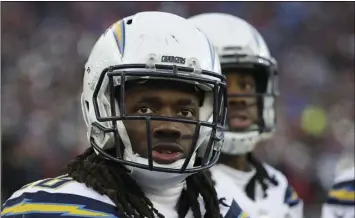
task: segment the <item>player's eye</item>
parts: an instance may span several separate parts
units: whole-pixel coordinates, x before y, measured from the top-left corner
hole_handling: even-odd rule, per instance
[[[140,114],[149,114],[154,113],[154,111],[148,107],[141,107],[136,111]]]
[[[182,110],[178,113],[178,116],[187,117],[185,118],[190,118],[194,116],[195,116],[195,115],[194,111],[186,109]]]

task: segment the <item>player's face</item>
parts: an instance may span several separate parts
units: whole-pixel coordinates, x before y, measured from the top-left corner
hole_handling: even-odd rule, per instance
[[[235,71],[234,72],[230,72],[226,75],[227,81],[228,105],[228,121],[231,131],[244,131],[251,128],[252,125],[258,123],[258,114],[257,101],[256,97],[247,96],[243,97],[239,96],[240,97],[232,96],[237,94],[241,95],[256,94],[256,84],[252,74]]]
[[[185,118],[195,120],[199,119],[199,99],[196,93],[193,92],[193,89],[189,90],[184,85],[167,87],[166,81],[160,83],[153,86],[146,85],[135,87],[127,91],[125,95],[125,108],[127,115],[146,115]],[[164,121],[153,121],[150,122],[150,131],[152,150],[152,157],[155,162],[161,164],[169,164],[186,157],[192,144],[192,140],[196,125],[178,122]],[[140,120],[125,120],[124,123],[129,137],[131,141],[133,151],[137,153],[144,158],[148,158],[146,121]]]

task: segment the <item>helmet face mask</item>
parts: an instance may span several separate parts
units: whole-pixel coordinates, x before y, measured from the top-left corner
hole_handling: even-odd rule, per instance
[[[193,68],[159,64],[154,65],[154,69],[150,69],[146,64],[131,64],[129,65],[123,65],[111,66],[103,70],[93,92],[92,99],[93,107],[97,121],[92,123],[92,130],[90,136],[90,142],[92,147],[101,155],[105,158],[129,166],[144,169],[163,172],[174,173],[193,173],[210,167],[217,162],[223,140],[223,136],[222,131],[224,126],[226,113],[226,90],[225,77],[214,72],[202,70],[201,72],[194,72]],[[210,102],[207,101],[208,96],[204,96],[205,98],[203,104],[210,104],[214,106],[208,114],[201,114],[200,119],[194,120],[176,117],[170,117],[151,115],[127,115],[125,112],[125,105],[124,101],[125,97],[127,82],[136,80],[134,79],[157,80],[164,80],[177,81],[209,90],[205,95],[209,95]],[[155,121],[161,121],[187,123],[195,126],[195,131],[188,155],[183,159],[167,166],[155,163],[152,157],[152,144],[151,123]],[[123,122],[126,120],[140,120],[145,121],[145,125],[147,138],[147,163],[140,163],[132,158],[125,158],[124,151],[131,150],[131,156],[134,156],[130,143],[125,135],[127,135]],[[100,139],[103,140],[106,135],[110,135],[110,140],[106,142],[108,149],[102,149],[97,143]],[[106,106],[101,106],[105,100],[101,99],[106,97]],[[202,141],[201,135],[209,140]],[[119,97],[114,95],[119,90]],[[106,107],[106,112],[101,109]]]
[[[278,95],[277,78],[278,77],[277,72],[276,65],[270,61],[266,61],[261,58],[257,57],[246,57],[249,59],[246,61],[238,61],[238,59],[233,63],[228,63],[222,64],[222,72],[226,75],[235,73],[236,74],[246,74],[251,75],[255,83],[255,90],[250,93],[227,93],[228,99],[235,99],[240,98],[249,99],[256,99],[256,105],[258,114],[253,126],[244,130],[239,130],[233,132],[247,132],[256,131],[260,133],[258,134],[273,132],[276,126],[276,117],[274,117],[274,120],[267,120],[268,118],[264,116],[264,110],[269,110],[270,104],[267,104],[267,101],[275,101],[275,99]],[[227,119],[228,128],[232,133],[233,129],[229,123],[230,119]],[[232,108],[230,107],[228,112],[232,112]],[[276,107],[271,109],[276,111]],[[234,80],[229,82],[235,82]],[[270,105],[273,107],[274,104]]]
[[[255,82],[255,92],[246,94],[244,93],[230,93],[227,91],[228,100],[241,98],[246,99],[256,99],[257,116],[250,128],[234,130],[230,122],[231,120],[228,115],[226,120],[227,130],[225,133],[225,142],[222,152],[226,154],[236,155],[248,153],[252,151],[259,141],[270,138],[275,130],[276,128],[276,98],[278,95],[278,75],[276,62],[272,59],[266,59],[262,57],[247,55],[237,55],[234,56],[230,55],[228,57],[229,61],[221,64],[223,74],[228,75],[229,73],[248,72],[253,78]],[[231,105],[228,105],[228,110],[229,114],[232,113],[232,109]],[[221,61],[226,61],[225,57],[221,56]],[[251,109],[253,108],[247,108],[245,110]],[[227,81],[228,83],[232,81]]]

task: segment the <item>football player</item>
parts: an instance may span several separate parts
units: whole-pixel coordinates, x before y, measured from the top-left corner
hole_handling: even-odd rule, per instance
[[[1,216],[15,218],[68,217],[165,218],[190,217],[201,218],[234,217],[247,217],[240,209],[230,194],[222,189],[217,193],[210,178],[206,175],[206,170],[217,162],[222,144],[226,110],[226,87],[225,78],[221,73],[219,60],[211,44],[205,36],[187,20],[173,14],[158,12],[143,12],[118,21],[103,33],[94,46],[86,64],[81,101],[84,119],[87,126],[87,136],[91,147],[68,165],[67,174],[56,178],[41,180],[25,186],[13,194],[3,205]]]
[[[352,127],[352,137],[352,145],[350,145],[351,149],[346,149],[343,156],[340,160],[337,167],[335,177],[334,183],[328,193],[328,197],[322,208],[322,218],[355,218],[355,173],[353,137],[354,137],[354,130]]]
[[[211,41],[220,57],[222,72],[227,77],[228,109],[227,122],[228,130],[225,134],[225,140],[219,164],[211,169],[213,177],[217,184],[224,180],[230,180],[243,191],[244,195],[236,195],[238,204],[252,217],[275,218],[303,218],[303,203],[282,173],[269,165],[258,160],[252,154],[254,148],[259,141],[270,136],[274,130],[276,125],[275,112],[275,98],[277,94],[277,63],[270,54],[267,46],[262,37],[255,28],[245,21],[232,15],[216,13],[206,13],[189,18]]]

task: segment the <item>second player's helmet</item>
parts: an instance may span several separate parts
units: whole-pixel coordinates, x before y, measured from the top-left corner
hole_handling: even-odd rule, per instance
[[[259,120],[256,126],[244,131],[232,131],[230,130],[225,133],[225,142],[221,152],[232,155],[239,154],[243,154],[252,151],[257,143],[263,138],[269,136],[274,130],[276,125],[275,106],[275,98],[277,95],[277,64],[274,58],[270,54],[269,50],[263,38],[255,28],[242,19],[231,15],[218,13],[206,13],[189,18],[189,20],[195,24],[197,28],[204,32],[214,45],[215,49],[219,56],[221,64],[222,73],[227,73],[236,69],[251,69],[256,83],[256,93],[248,96],[235,94],[228,94],[228,98],[237,97],[248,97],[257,98]]]

